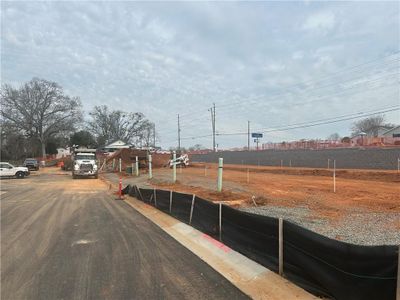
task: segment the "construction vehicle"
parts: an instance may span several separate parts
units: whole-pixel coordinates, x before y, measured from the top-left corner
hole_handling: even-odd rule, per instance
[[[186,167],[189,165],[189,158],[187,154],[185,154],[176,158],[175,161],[173,159],[169,160],[168,166],[171,168],[175,165],[177,166],[181,166]]]
[[[72,159],[72,174],[73,180],[80,176],[92,176],[97,179],[98,177],[98,169],[96,157],[96,149],[78,148],[73,150]]]

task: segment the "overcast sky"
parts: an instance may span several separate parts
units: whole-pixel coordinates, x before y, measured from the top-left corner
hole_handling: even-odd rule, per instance
[[[177,113],[181,114],[182,138],[211,134],[210,107],[216,103],[217,133],[247,132],[247,120],[251,121],[251,131],[265,131],[282,126],[377,110],[400,104],[399,73],[399,28],[400,2],[188,2],[1,2],[1,81],[17,86],[33,77],[59,82],[70,96],[80,96],[86,113],[95,105],[105,104],[114,109],[143,112],[156,125],[160,144],[166,148],[177,145]],[[341,136],[349,135],[352,120],[343,122],[286,131],[272,131],[264,134],[263,142],[314,138],[324,138],[337,131]],[[217,142],[221,148],[247,145],[247,136],[217,136]],[[211,137],[183,139],[182,146],[188,146],[198,143],[211,148]],[[400,123],[399,110],[385,114],[388,122]]]

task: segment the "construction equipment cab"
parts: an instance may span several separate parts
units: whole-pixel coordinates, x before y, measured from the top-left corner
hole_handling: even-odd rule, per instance
[[[96,157],[96,149],[87,149],[77,148],[79,149],[74,149],[72,159],[73,160],[72,165],[73,165],[72,172],[72,176],[74,180],[79,176],[94,176],[97,180],[98,176],[98,169]]]

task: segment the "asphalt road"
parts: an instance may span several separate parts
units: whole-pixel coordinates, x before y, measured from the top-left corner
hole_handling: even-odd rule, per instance
[[[58,171],[42,171],[27,178],[1,180],[1,299],[147,299],[247,299],[245,295],[201,260],[124,202],[115,200],[105,184],[98,179],[81,179],[73,180],[70,175],[65,175]]]

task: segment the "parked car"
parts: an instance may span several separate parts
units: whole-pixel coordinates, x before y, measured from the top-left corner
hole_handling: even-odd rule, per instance
[[[30,170],[34,170],[38,171],[39,169],[39,163],[36,159],[32,158],[28,158],[24,160],[23,166],[28,168]]]
[[[0,176],[3,177],[15,177],[21,179],[30,174],[30,172],[28,168],[26,167],[16,167],[6,162],[0,162]]]

